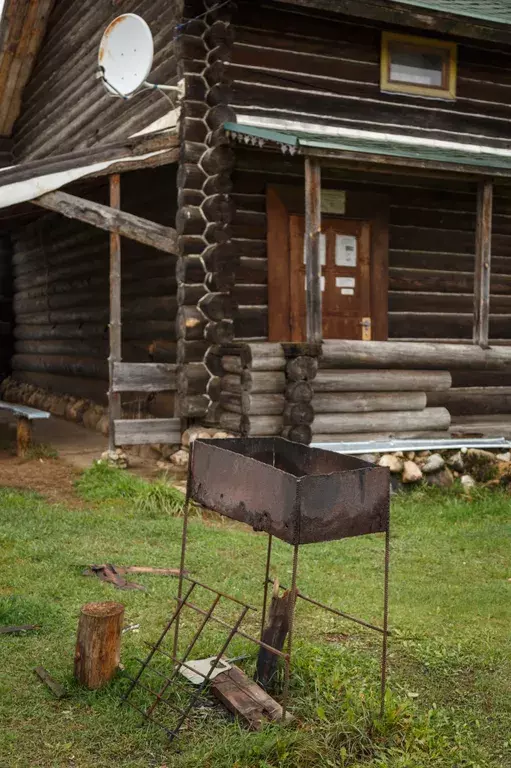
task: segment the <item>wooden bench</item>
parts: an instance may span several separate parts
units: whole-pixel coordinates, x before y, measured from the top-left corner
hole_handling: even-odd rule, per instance
[[[4,410],[13,414],[17,420],[17,455],[21,457],[25,456],[32,443],[32,421],[38,419],[45,419],[50,417],[50,413],[48,412],[17,404],[0,401],[0,410]]]

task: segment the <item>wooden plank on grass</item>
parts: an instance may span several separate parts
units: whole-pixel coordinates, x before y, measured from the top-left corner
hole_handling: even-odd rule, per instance
[[[251,730],[259,730],[265,720],[280,721],[282,714],[282,707],[258,685],[234,665],[231,669],[218,675],[211,683],[210,688],[213,694],[227,709],[246,722]],[[292,715],[286,713],[286,721],[293,720]]]
[[[176,418],[170,419],[143,419],[115,420],[114,425],[115,445],[134,445],[155,444],[159,443],[168,444],[179,444],[181,440],[180,425],[180,420]]]

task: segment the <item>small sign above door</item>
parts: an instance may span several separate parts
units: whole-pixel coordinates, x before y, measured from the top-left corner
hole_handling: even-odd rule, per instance
[[[346,191],[323,189],[321,191],[321,209],[322,213],[337,215],[344,215],[346,211]]]

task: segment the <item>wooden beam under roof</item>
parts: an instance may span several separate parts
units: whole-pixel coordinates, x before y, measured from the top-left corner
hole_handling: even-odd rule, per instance
[[[61,214],[69,218],[81,221],[106,231],[120,235],[168,253],[175,254],[177,247],[177,235],[175,229],[152,222],[144,218],[95,202],[60,191],[45,194],[31,201],[38,206]]]
[[[55,0],[6,0],[2,17],[0,35],[0,136],[10,136],[15,122],[20,113],[23,91],[30,77],[37,54],[44,38],[50,14]]]
[[[410,27],[448,35],[452,37],[461,37],[485,40],[493,42],[509,44],[511,36],[511,26],[496,23],[453,13],[442,12],[404,4],[395,0],[345,0],[341,3],[337,0],[274,0],[278,5],[295,6],[302,8],[322,10],[334,14],[346,15],[404,27]]]

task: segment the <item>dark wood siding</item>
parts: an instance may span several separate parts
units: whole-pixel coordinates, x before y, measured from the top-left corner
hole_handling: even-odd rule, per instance
[[[96,79],[97,53],[103,31],[110,21],[122,12],[137,12],[147,21],[153,33],[155,42],[155,56],[151,79],[157,83],[175,83],[176,63],[173,53],[173,44],[177,2],[170,0],[127,0],[121,4],[97,0],[91,0],[86,3],[57,0],[51,15],[45,39],[36,61],[32,75],[24,91],[21,115],[16,124],[14,133],[16,157],[20,159],[37,158],[110,141],[130,135],[166,114],[170,107],[168,99],[154,91],[139,95],[129,101],[107,96],[100,81]]]
[[[410,339],[470,340],[472,336],[472,322],[476,192],[475,184],[465,181],[424,179],[383,175],[323,168],[323,184],[332,188],[374,192],[387,195],[390,205],[389,280],[389,338]],[[234,193],[237,209],[234,232],[241,259],[234,296],[240,305],[235,323],[238,338],[267,339],[267,326],[266,184],[295,184],[303,186],[303,158],[286,159],[278,155],[237,148],[238,165],[234,177]],[[511,196],[505,187],[497,187],[495,195],[490,336],[494,340],[511,340]]]
[[[56,391],[102,400],[106,397],[108,374],[107,368],[109,307],[109,234],[92,227],[51,213],[12,231],[14,249],[13,266],[14,273],[15,353],[12,363],[16,377]],[[175,330],[176,298],[175,257],[128,240],[122,239],[123,360],[130,362],[175,362]],[[121,202],[123,210],[149,218],[161,224],[171,225],[175,217],[175,167],[125,173],[121,180]],[[104,203],[108,198],[107,179],[91,189],[88,185],[77,190],[84,196]]]
[[[380,55],[381,25],[369,22],[361,22],[339,15],[329,18],[319,12],[302,13],[292,9],[274,9],[251,2],[240,2],[230,74],[234,79],[233,107],[240,113],[388,132],[413,133],[425,137],[459,141],[462,133],[464,141],[482,144],[508,145],[511,138],[511,49],[459,40],[457,98],[453,101],[380,92]],[[417,30],[397,30],[417,35]]]
[[[11,265],[12,247],[10,238],[7,234],[0,236],[0,379],[4,376],[9,373],[11,361],[12,347],[12,337],[11,333],[12,319],[12,278]]]

